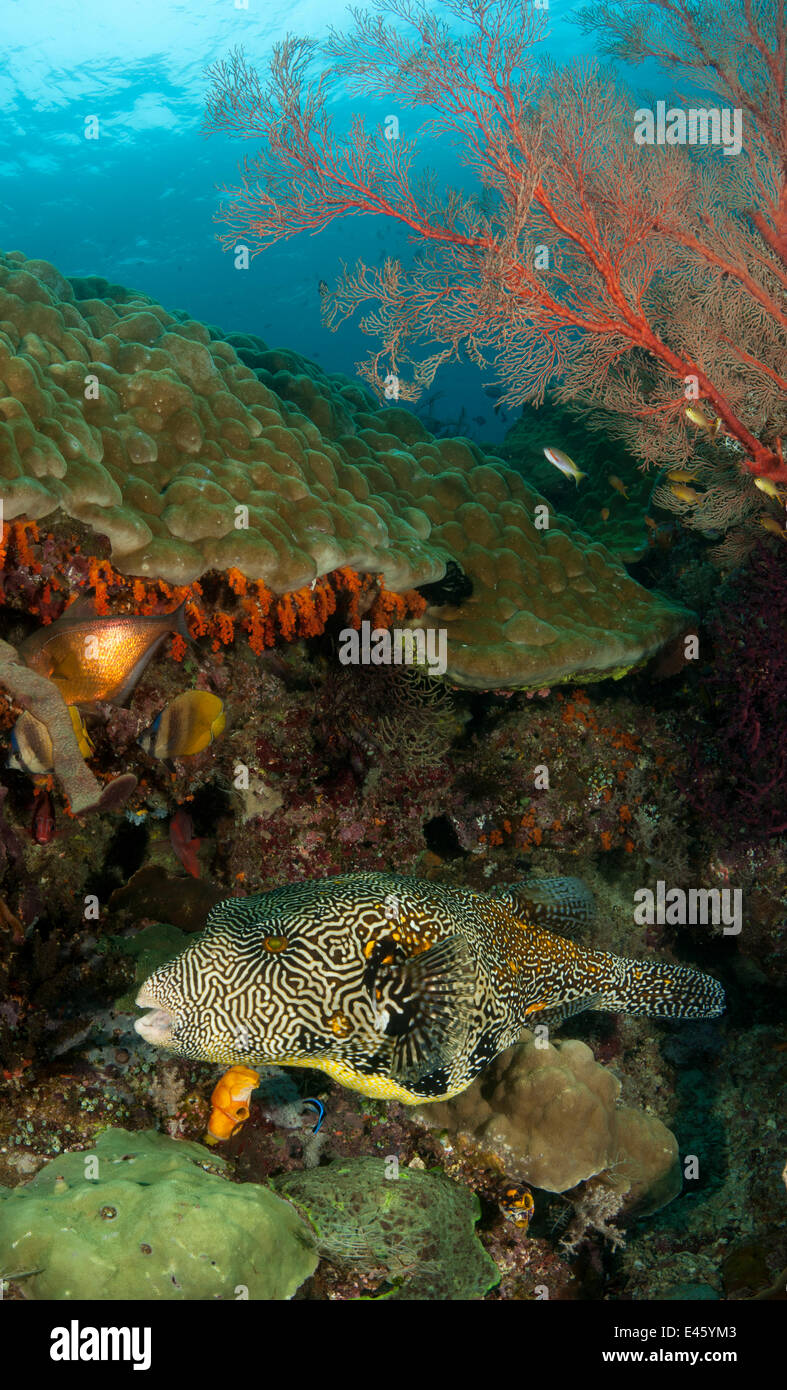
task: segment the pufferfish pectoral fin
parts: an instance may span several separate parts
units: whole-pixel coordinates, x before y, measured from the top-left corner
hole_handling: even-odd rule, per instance
[[[463,937],[456,933],[414,957],[384,960],[367,974],[366,982],[374,1010],[376,1031],[392,1042],[391,1072],[398,1080],[411,1081],[436,1068],[449,1066],[465,1041],[476,987],[476,969]]]
[[[596,910],[595,900],[588,887],[581,879],[574,877],[552,877],[548,878],[531,878],[503,889],[499,896],[510,905],[516,915],[530,924],[564,931],[588,926],[594,921]]]
[[[603,996],[597,992],[570,1001],[563,1004],[542,1008],[537,1005],[527,1010],[525,1027],[532,1028],[538,1025],[545,1025],[550,1029],[558,1027],[569,1018],[587,1010],[601,1007],[603,1000]]]

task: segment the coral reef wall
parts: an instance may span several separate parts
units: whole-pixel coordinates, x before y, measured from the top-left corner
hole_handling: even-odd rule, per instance
[[[70,283],[53,266],[12,253],[0,257],[0,479],[7,518],[55,524],[66,516],[108,542],[116,572],[186,586],[210,571],[235,571],[279,594],[299,589],[342,567],[381,575],[389,588],[401,591],[442,579],[450,562],[459,567],[470,591],[461,601],[432,608],[418,621],[448,629],[448,674],[454,683],[479,688],[545,685],[579,674],[586,680],[619,673],[646,660],[687,621],[685,612],[637,585],[603,545],[591,541],[499,460],[490,461],[468,440],[433,440],[405,410],[379,409],[365,392],[288,354],[272,354],[255,338],[225,340],[202,324],[173,316],[145,296],[92,281]]]

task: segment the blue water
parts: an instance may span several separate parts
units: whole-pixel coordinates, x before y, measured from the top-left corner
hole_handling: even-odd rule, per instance
[[[207,67],[241,43],[254,65],[263,66],[275,42],[288,33],[320,38],[348,17],[344,0],[300,0],[286,4],[248,0],[248,8],[236,8],[232,0],[131,0],[43,0],[3,0],[0,32],[0,246],[53,262],[67,276],[98,275],[145,292],[165,305],[230,331],[254,332],[272,345],[296,349],[331,371],[353,373],[354,363],[366,355],[369,343],[352,322],[333,335],[320,322],[319,280],[332,282],[342,259],[380,262],[386,254],[408,259],[408,234],[383,218],[342,218],[316,236],[301,235],[256,257],[248,271],[237,271],[216,240],[217,185],[234,183],[238,157],[253,150],[253,144],[200,133]],[[462,430],[498,442],[511,422],[495,416],[476,367],[459,365],[443,368],[433,388],[443,393],[434,408],[440,419],[455,422],[463,405],[468,421],[481,415],[485,422]],[[580,0],[554,0],[550,8],[551,34],[545,49],[561,62],[591,51],[591,42],[570,22]],[[443,140],[424,149],[424,160],[444,180],[457,186],[469,177],[454,149]],[[341,130],[360,112],[373,127],[387,114],[378,104],[342,100],[339,93],[334,115]],[[99,139],[85,139],[85,121],[98,116]]]
[[[408,263],[414,251],[407,230],[385,218],[344,216],[316,235],[302,234],[273,246],[241,270],[219,244],[222,185],[234,186],[238,161],[255,143],[202,135],[203,105],[209,82],[204,69],[242,45],[250,62],[263,71],[274,44],[289,33],[319,39],[349,22],[345,0],[74,0],[0,0],[0,248],[49,261],[67,276],[99,276],[147,294],[170,310],[180,310],[225,332],[252,332],[272,346],[293,349],[330,371],[354,375],[356,362],[366,357],[372,341],[350,320],[333,334],[321,323],[319,282],[333,283],[344,261],[380,265],[387,255]],[[741,1165],[740,1191],[750,1190],[730,1112],[714,1111],[717,1081],[708,1065],[709,1078],[693,1068],[681,1076],[677,1122],[681,1144],[707,1158],[710,1196],[721,1185],[723,1164]],[[464,361],[441,368],[435,381],[433,419],[489,443],[500,443],[512,423],[511,416],[493,413],[494,372]],[[542,52],[562,64],[594,54],[595,38],[583,36],[572,18],[588,0],[550,0],[550,33]],[[435,171],[438,186],[474,187],[459,150],[440,138],[424,144],[419,160]],[[395,105],[359,100],[338,89],[330,108],[339,133],[360,115],[369,129],[378,127]],[[631,72],[619,68],[646,104],[670,94],[670,83],[650,64]],[[732,1240],[760,1224],[770,1232],[772,1192],[762,1199],[763,1212],[733,1212]],[[779,1192],[773,1122],[765,1117],[762,1168],[771,1168]],[[685,1218],[686,1207],[676,1203],[655,1229],[657,1238]],[[405,139],[423,118],[406,109],[397,112]],[[689,1263],[685,1297],[700,1297],[704,1285]],[[740,1085],[755,1090],[754,1114],[762,1101],[753,1067]],[[763,1043],[770,1068],[783,1043]],[[699,1044],[690,1039],[685,1054],[672,1053],[681,1067]],[[749,1046],[743,1076],[756,1047],[742,1034],[740,1046]],[[99,139],[86,139],[86,127],[98,120]],[[747,1118],[748,1089],[739,1113]],[[756,964],[749,978],[760,988]],[[659,1077],[653,1094],[670,1083]]]

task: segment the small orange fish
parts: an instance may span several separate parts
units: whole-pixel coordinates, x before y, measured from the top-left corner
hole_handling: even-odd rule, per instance
[[[669,489],[677,499],[690,504],[695,504],[701,501],[703,495],[688,486],[680,484],[672,484]]]
[[[231,1138],[249,1117],[250,1112],[248,1102],[252,1093],[260,1083],[260,1077],[257,1072],[238,1064],[230,1068],[219,1081],[211,1095],[212,1110],[205,1139],[205,1143],[212,1144]]]
[[[770,533],[779,536],[782,540],[787,540],[787,532],[783,526],[772,516],[765,516],[758,519],[761,527]]]
[[[605,507],[600,510],[600,517],[605,524],[608,520],[610,515],[610,511],[608,507]]]
[[[125,614],[97,617],[92,599],[84,598],[71,605],[54,624],[39,629],[20,645],[19,652],[28,667],[52,680],[57,686],[67,705],[83,705],[102,700],[120,704],[128,698],[147,664],[169,634],[173,631],[190,640],[185,621],[185,603],[171,613],[152,616]]]
[[[628,496],[627,488],[623,481],[616,475],[609,475],[607,480],[611,487],[618,492],[628,501]]]
[[[675,468],[668,471],[667,476],[668,482],[685,483],[693,482],[696,478],[696,471],[685,469]]]

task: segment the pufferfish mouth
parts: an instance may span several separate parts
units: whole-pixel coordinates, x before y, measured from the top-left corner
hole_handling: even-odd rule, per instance
[[[154,1045],[161,1046],[171,1038],[172,1030],[175,1021],[174,1016],[155,1001],[144,987],[137,996],[135,1001],[137,1006],[148,1010],[144,1017],[135,1020],[134,1029],[146,1041]]]

